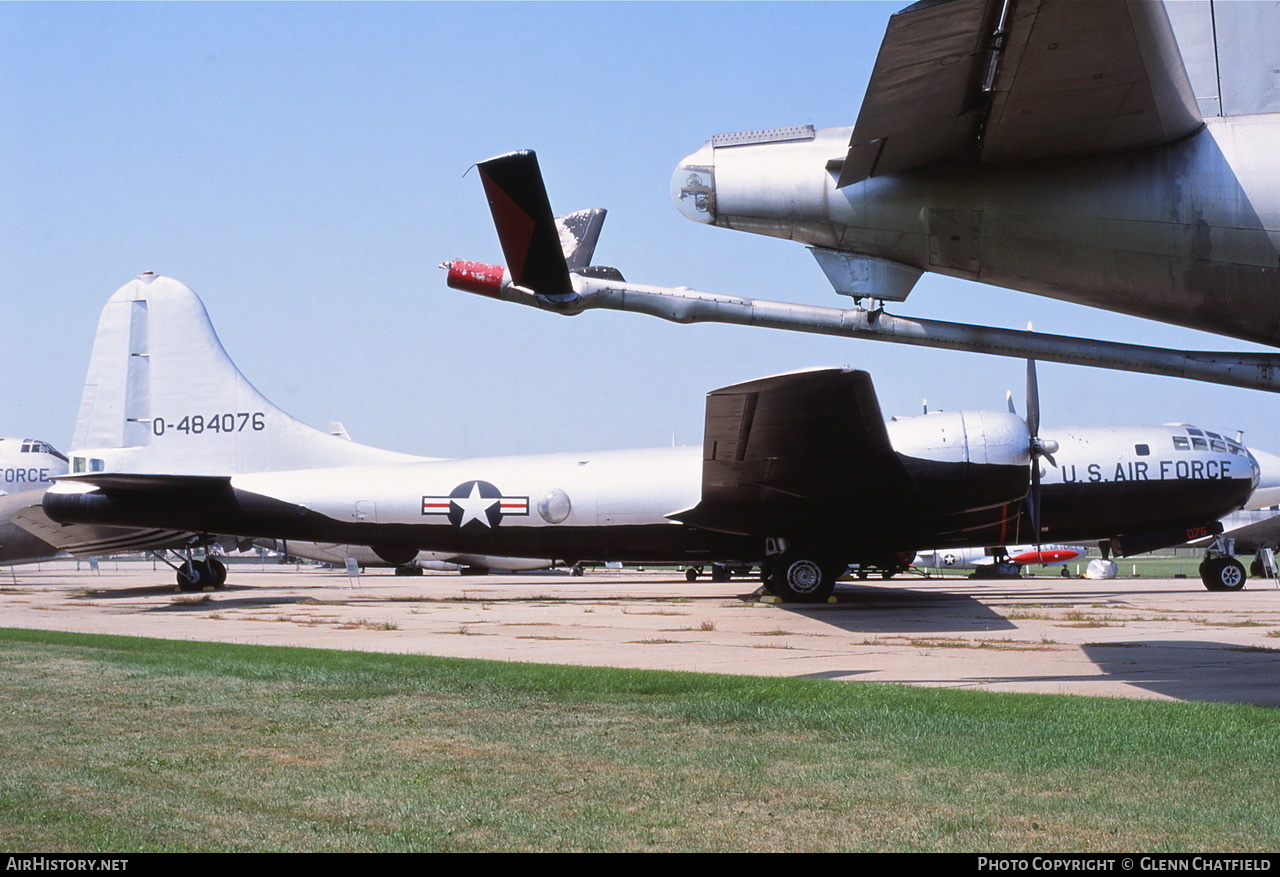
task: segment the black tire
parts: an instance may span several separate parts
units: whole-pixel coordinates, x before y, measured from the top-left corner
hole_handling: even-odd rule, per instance
[[[1243,565],[1233,557],[1223,557],[1205,561],[1200,568],[1202,581],[1206,589],[1213,591],[1238,591],[1243,589],[1247,576]]]
[[[685,575],[686,581],[691,583],[697,580],[699,573],[698,569],[693,567],[688,567],[685,571]]]
[[[208,583],[216,588],[220,588],[224,587],[228,576],[228,571],[225,565],[220,561],[215,558],[208,558],[204,563],[205,569],[208,575]]]
[[[188,561],[183,564],[177,572],[176,578],[179,589],[185,592],[201,591],[205,581],[209,574],[203,564],[199,562]]]
[[[1249,572],[1251,577],[1261,577],[1264,573],[1261,562],[1255,558],[1250,564]]]
[[[785,602],[824,602],[833,591],[836,576],[830,572],[834,566],[797,553],[788,552],[775,560],[769,587],[771,591]]]
[[[711,580],[714,582],[727,582],[731,580],[732,576],[730,570],[722,566],[713,565],[711,569]]]

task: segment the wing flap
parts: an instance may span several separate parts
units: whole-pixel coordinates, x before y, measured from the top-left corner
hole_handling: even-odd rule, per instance
[[[839,183],[841,187],[873,176],[882,175],[962,156],[974,146],[979,118],[970,104],[983,65],[985,39],[998,4],[990,0],[948,0],[944,2],[917,3],[891,17],[856,124]]]
[[[130,528],[95,525],[59,524],[52,521],[37,504],[10,515],[10,520],[28,532],[58,549],[78,557],[96,556],[127,551],[157,550],[164,548],[174,548],[190,544],[195,534],[169,530]]]
[[[838,185],[845,186],[872,177],[948,161],[1014,162],[1106,154],[1160,145],[1190,134],[1202,124],[1195,98],[1163,4],[1154,0],[1017,0],[1003,30],[999,21],[1007,11],[1002,0],[945,0],[914,4],[891,18],[855,128]]]
[[[1162,3],[1145,0],[1086,0],[1021,2],[1014,7],[1014,16],[983,139],[982,160],[990,163],[1105,154],[1153,146],[1179,139],[1197,129],[1202,124],[1185,66]]]

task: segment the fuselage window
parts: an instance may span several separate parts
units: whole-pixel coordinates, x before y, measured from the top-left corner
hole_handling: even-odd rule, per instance
[[[1150,455],[1150,449],[1148,444],[1135,444],[1135,453],[1140,456],[1146,456]]]

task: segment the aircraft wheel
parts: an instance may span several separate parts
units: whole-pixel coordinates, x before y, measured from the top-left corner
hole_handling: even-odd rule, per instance
[[[1250,564],[1249,573],[1251,577],[1261,577],[1264,573],[1261,562],[1255,558]]]
[[[881,576],[883,580],[891,580],[895,575],[897,571],[889,569],[881,572]]]
[[[176,576],[177,584],[181,591],[190,592],[201,590],[208,574],[203,564],[198,562],[186,561],[179,569]]]
[[[1247,576],[1243,565],[1233,557],[1225,557],[1208,560],[1201,564],[1200,570],[1203,584],[1209,591],[1238,591],[1243,589]]]
[[[685,575],[686,581],[691,583],[697,580],[699,573],[698,569],[694,567],[688,567],[685,571]]]
[[[228,571],[225,565],[220,561],[215,558],[209,558],[203,563],[208,574],[208,583],[217,588],[225,587]]]
[[[823,564],[816,560],[799,554],[787,553],[778,558],[775,563],[769,586],[772,592],[786,602],[822,602],[831,594],[834,587],[835,578]]]
[[[576,577],[580,577],[584,575],[584,570],[582,566],[578,565],[575,565],[570,568],[570,575]]]
[[[711,580],[714,582],[727,582],[731,580],[731,574],[729,570],[723,567],[713,565],[711,571]]]

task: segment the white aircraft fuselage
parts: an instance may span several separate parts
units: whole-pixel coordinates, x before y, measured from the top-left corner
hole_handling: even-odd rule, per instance
[[[146,275],[118,290],[102,313],[71,455],[71,473],[44,494],[43,513],[56,524],[137,528],[227,536],[370,546],[388,563],[407,564],[422,551],[575,561],[706,562],[772,560],[772,587],[798,599],[821,599],[848,564],[900,569],[918,549],[1110,539],[1118,551],[1186,541],[1247,501],[1258,480],[1258,465],[1238,441],[1193,427],[1059,428],[1041,440],[1024,419],[1009,411],[941,412],[884,422],[869,374],[845,369],[813,369],[736,384],[708,393],[703,447],[443,460],[398,454],[357,444],[308,427],[262,397],[227,357],[198,298],[176,280]],[[1042,471],[1038,536],[1028,500],[1033,464]]]
[[[929,547],[992,545],[1027,542],[1032,534],[1022,506],[1026,490],[1025,462],[1016,466],[1016,444],[976,441],[993,419],[1017,435],[1021,419],[998,412],[965,412],[902,419],[886,424],[896,452],[939,480],[925,494],[912,497],[851,496],[847,507],[821,509],[826,524],[805,520],[795,530],[734,519],[716,528],[681,524],[682,513],[697,507],[702,495],[703,448],[677,448],[428,461],[231,475],[224,485],[134,495],[102,476],[105,491],[78,482],[62,482],[45,501],[46,512],[56,520],[375,546],[387,561],[406,563],[420,550],[577,560],[692,561],[761,559],[769,535],[802,541],[817,526],[838,537],[847,562],[882,562],[886,557]],[[1205,524],[1244,504],[1256,483],[1256,463],[1238,443],[1181,425],[1119,428],[1063,428],[1051,431],[1060,444],[1055,467],[1043,461],[1042,541],[1102,538]],[[936,509],[943,480],[965,497],[944,513]],[[1007,462],[993,464],[978,456],[995,446],[1006,451]],[[959,436],[972,446],[945,450],[946,440]],[[1207,443],[1204,449],[1191,449],[1195,438]]]

